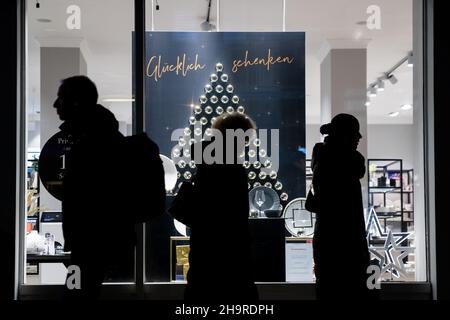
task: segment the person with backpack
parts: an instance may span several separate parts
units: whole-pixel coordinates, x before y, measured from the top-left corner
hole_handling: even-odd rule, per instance
[[[66,155],[66,169],[63,181],[63,193],[62,204],[65,251],[71,251],[71,265],[78,266],[81,273],[81,289],[66,290],[68,297],[78,299],[99,299],[102,283],[108,275],[118,281],[132,281],[134,277],[134,255],[136,240],[135,229],[136,223],[148,221],[152,217],[163,213],[165,200],[164,173],[157,146],[144,134],[125,138],[119,131],[118,122],[110,111],[97,103],[98,95],[96,85],[86,76],[75,76],[62,80],[54,106],[63,123],[59,129],[71,136],[73,143],[71,149]]]

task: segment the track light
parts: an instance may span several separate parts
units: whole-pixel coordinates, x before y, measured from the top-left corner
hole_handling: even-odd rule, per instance
[[[158,11],[160,8],[158,1],[156,0],[155,10]]]
[[[394,74],[390,74],[387,78],[392,85],[395,85],[398,81],[398,80],[395,76]]]
[[[208,8],[206,18],[206,20],[200,24],[201,29],[204,31],[212,31],[215,27],[214,25],[210,23],[210,16],[211,4],[212,0],[209,0],[208,4]]]
[[[391,112],[390,114],[389,112],[389,117],[397,117],[399,114],[399,112]]]
[[[414,63],[413,62],[413,54],[412,52],[408,55],[407,66],[409,67],[413,67]]]
[[[410,104],[405,104],[401,106],[401,109],[405,111],[410,110],[414,107]]]
[[[39,9],[40,8],[40,4],[38,0],[36,2],[36,8]]]
[[[384,81],[380,79],[377,83],[377,91],[379,92],[383,92],[385,89]]]

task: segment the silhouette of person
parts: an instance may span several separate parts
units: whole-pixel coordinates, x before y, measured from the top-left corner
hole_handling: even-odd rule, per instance
[[[120,187],[123,170],[117,155],[123,135],[119,131],[118,122],[110,111],[97,103],[98,93],[95,84],[86,76],[75,76],[62,80],[54,106],[63,123],[59,129],[71,135],[73,142],[72,148],[66,155],[66,173],[63,180],[63,197],[62,201],[63,221],[63,231],[65,243],[65,251],[71,251],[71,264],[79,266],[81,273],[81,290],[67,290],[67,298],[94,299],[99,297],[101,286],[107,274],[119,275],[128,279],[133,276],[133,269],[135,237],[134,224],[124,222],[123,216],[127,212]]]
[[[180,217],[180,221],[189,221],[188,226],[191,232],[190,241],[189,266],[185,299],[189,301],[202,301],[217,302],[258,300],[258,294],[253,278],[251,264],[251,246],[248,221],[249,211],[248,186],[247,176],[242,164],[238,164],[235,157],[234,164],[226,164],[227,153],[242,154],[236,142],[234,150],[226,148],[226,129],[241,129],[245,131],[249,129],[256,129],[253,121],[247,116],[237,113],[219,116],[212,127],[221,133],[223,138],[223,163],[204,164],[198,164],[195,178],[195,189],[193,202],[195,209],[190,212],[184,212],[185,217]],[[202,146],[205,150],[210,144],[203,142]],[[193,158],[198,163],[198,159]]]
[[[321,126],[320,132],[326,136],[323,143],[318,143],[314,146],[311,165],[313,170],[313,190],[318,199],[318,210],[313,241],[314,267],[316,279],[317,299],[364,299],[370,296],[366,283],[368,276],[366,272],[370,261],[366,237],[360,179],[365,175],[365,158],[356,150],[361,138],[359,122],[354,116],[347,114],[337,114],[330,123]]]

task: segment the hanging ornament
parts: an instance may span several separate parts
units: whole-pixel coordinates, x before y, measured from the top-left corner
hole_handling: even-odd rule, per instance
[[[277,173],[275,171],[271,171],[269,177],[271,178],[269,179],[275,180],[277,177]]]
[[[237,109],[237,112],[242,114],[246,111],[245,110],[243,106],[239,106]]]
[[[202,117],[200,120],[200,122],[202,125],[206,125],[208,122],[208,121],[206,117]]]
[[[283,201],[287,201],[288,199],[288,194],[287,193],[283,193],[280,195],[280,199]]]
[[[182,147],[186,145],[186,140],[182,137],[180,138],[179,139],[178,144]]]
[[[259,154],[260,157],[262,158],[266,157],[267,153],[266,150],[262,149],[260,149]]]
[[[281,190],[283,186],[281,182],[277,181],[275,184],[275,186],[274,186],[276,190]]]
[[[194,109],[194,113],[196,114],[200,114],[202,112],[202,108],[199,106],[195,106]],[[194,119],[194,124],[195,122],[195,117]]]
[[[263,185],[268,188],[272,188],[272,184],[269,182],[267,182]]]
[[[177,164],[178,166],[178,167],[183,169],[184,167],[185,169],[186,163],[184,160],[180,160],[180,162],[179,160]]]
[[[207,106],[205,109],[205,113],[207,114],[211,114],[213,112],[213,108],[211,106]]]
[[[250,167],[250,162],[249,161],[245,161],[243,162],[243,166],[245,169],[249,169]]]
[[[199,99],[199,100],[201,104],[205,104],[207,101],[207,97],[205,95],[201,95]]]
[[[221,101],[223,104],[227,104],[229,102],[229,98],[228,97],[224,95],[224,96],[221,97]]]
[[[235,104],[238,104],[239,102],[239,97],[236,95],[235,94],[232,98],[232,102]]]
[[[218,100],[217,96],[213,95],[210,99],[211,103],[215,104],[219,101]]]
[[[189,119],[189,123],[192,125],[194,125],[196,121],[195,117],[193,116],[192,115]]]
[[[228,106],[227,109],[227,113],[229,113],[230,114],[234,112],[234,108],[232,106]]]
[[[185,136],[190,136],[191,134],[191,130],[189,128],[185,128],[184,131],[183,130]]]
[[[260,176],[258,177],[262,180],[266,179],[267,175],[265,172],[261,171],[258,176]]]
[[[210,77],[211,82],[217,82],[218,81],[218,77],[217,74],[212,74]]]
[[[227,84],[226,91],[229,93],[233,93],[234,89],[233,85],[229,84],[228,86]]]
[[[196,136],[201,136],[202,132],[201,128],[195,128],[194,133]]]
[[[223,64],[219,62],[220,63],[217,63],[215,67],[217,73],[218,72],[222,72],[223,70]]]
[[[261,163],[259,161],[255,161],[253,164],[254,168],[256,169],[260,169],[261,167]]]
[[[204,91],[207,93],[211,93],[213,89],[213,88],[210,84],[206,84],[208,85],[205,85]]]
[[[272,166],[272,162],[268,159],[266,161],[265,159],[264,166],[266,168],[270,168]]]
[[[186,171],[185,173],[184,171],[183,177],[188,180],[190,180],[192,176],[191,172],[190,171]]]
[[[257,182],[256,181],[253,185],[254,188],[260,187],[261,185],[261,183]]]
[[[228,80],[228,75],[226,74],[222,74],[221,77],[221,81],[223,82],[227,82]]]
[[[259,147],[261,142],[260,139],[254,139],[253,144],[255,145],[253,146]]]
[[[250,158],[251,157],[252,158],[256,156],[256,154],[255,150],[251,149],[253,150],[249,150],[248,154]]]
[[[190,168],[194,169],[195,167],[196,169],[196,165],[194,160],[191,160],[189,163]]]
[[[178,148],[174,148],[172,152],[173,157],[178,158],[176,157],[180,157],[181,153],[180,149]]]
[[[252,171],[248,173],[248,177],[251,181],[252,180],[256,178],[256,173]]]
[[[222,93],[224,89],[223,86],[219,85],[218,84],[215,88],[215,91],[218,93]]]
[[[223,114],[224,111],[222,107],[220,106],[219,105],[216,109],[216,113],[219,115]]]

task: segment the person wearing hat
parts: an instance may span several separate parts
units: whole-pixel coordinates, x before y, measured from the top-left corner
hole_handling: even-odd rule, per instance
[[[323,143],[318,143],[314,146],[312,160],[313,178],[312,183],[315,200],[317,204],[315,229],[313,242],[314,268],[316,279],[317,299],[364,299],[370,296],[366,283],[368,276],[366,272],[370,262],[370,258],[367,245],[360,179],[365,176],[365,160],[362,154],[356,151],[361,138],[359,122],[354,116],[347,114],[338,114],[327,124],[321,126],[320,133],[326,136]]]

